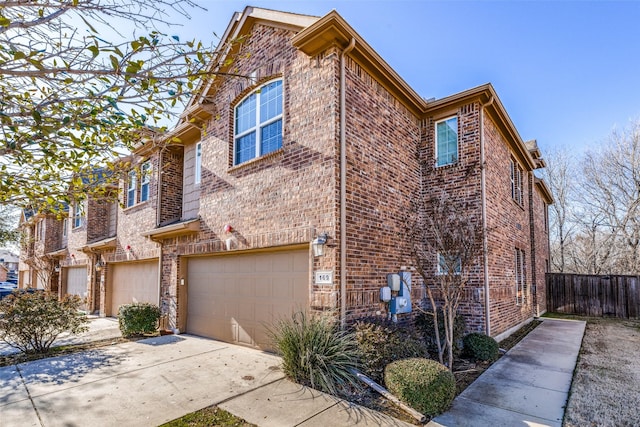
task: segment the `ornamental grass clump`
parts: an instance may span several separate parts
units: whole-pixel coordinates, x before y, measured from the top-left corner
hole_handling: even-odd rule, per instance
[[[335,321],[323,315],[309,315],[303,312],[297,312],[289,319],[283,319],[279,321],[269,330],[276,350],[282,356],[284,373],[295,382],[306,385],[318,390],[336,395],[348,388],[359,386],[354,370],[358,368],[359,354],[354,335],[345,331],[341,331]]]
[[[467,355],[481,361],[492,361],[497,359],[499,354],[499,345],[492,337],[479,333],[470,333],[463,338],[464,352]]]
[[[435,360],[419,358],[412,358],[395,361],[385,367],[384,379],[388,390],[402,401],[421,413],[429,417],[437,416],[448,409],[455,396],[456,387],[454,375],[444,366]]]
[[[152,334],[156,332],[161,314],[159,307],[156,305],[148,303],[136,303],[132,304],[127,304],[119,306],[118,314],[119,328],[124,338],[148,334]]]
[[[57,294],[41,291],[30,292],[16,291],[10,295],[0,300],[0,339],[9,345],[25,353],[47,353],[54,342],[61,333],[66,332],[77,334],[88,330],[87,326],[88,320],[85,314],[79,311],[83,301],[76,295],[69,295],[59,300]]]

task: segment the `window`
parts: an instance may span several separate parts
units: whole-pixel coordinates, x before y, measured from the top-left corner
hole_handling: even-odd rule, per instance
[[[454,274],[461,274],[461,260],[459,256],[455,255],[449,255],[438,253],[438,257],[437,274],[440,275],[448,274],[450,270],[450,267],[453,267]]]
[[[201,142],[200,142],[196,144],[195,155],[195,163],[194,180],[194,184],[198,184],[201,182],[202,168],[202,151]]]
[[[43,228],[44,222],[45,221],[41,220],[36,223],[35,241],[39,241],[42,240],[43,234]]]
[[[262,86],[245,98],[236,106],[234,114],[235,127],[234,132],[234,166],[277,150],[282,147],[282,117],[283,107],[282,80],[277,80]]]
[[[453,117],[436,122],[436,166],[443,166],[456,163],[458,160],[458,121],[457,117]]]
[[[69,218],[64,218],[62,222],[62,238],[67,237],[68,219]]]
[[[128,208],[133,206],[138,203],[146,202],[149,198],[150,194],[151,168],[151,163],[147,161],[140,166],[139,171],[134,169],[128,173],[126,195],[126,207]]]
[[[74,204],[73,213],[73,220],[72,224],[74,229],[79,228],[82,224],[82,208],[81,203],[77,202]]]
[[[136,187],[137,175],[135,170],[133,170],[128,173],[127,188],[126,207],[132,207],[136,202]]]
[[[516,297],[516,304],[519,305],[523,304],[525,295],[525,284],[526,280],[525,267],[525,251],[521,249],[515,248],[515,275]]]
[[[511,191],[513,200],[521,206],[523,205],[523,171],[519,164],[514,160],[512,158],[510,165]]]
[[[149,161],[143,163],[140,170],[141,172],[141,179],[140,198],[140,202],[148,201],[149,197],[149,191],[151,172],[151,165]]]

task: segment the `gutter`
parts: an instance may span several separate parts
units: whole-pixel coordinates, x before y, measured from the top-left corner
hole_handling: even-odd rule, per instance
[[[346,322],[346,240],[347,236],[346,229],[346,113],[345,109],[346,99],[346,86],[345,59],[346,55],[354,49],[356,41],[352,36],[349,44],[343,51],[340,56],[340,296],[341,300],[340,309],[340,320],[341,328],[344,329]]]
[[[485,334],[491,337],[490,304],[490,300],[488,249],[487,222],[486,180],[486,166],[484,136],[484,111],[485,107],[490,106],[494,101],[494,95],[485,103],[480,105],[480,138],[481,184],[482,234],[483,260],[483,269],[485,317]]]

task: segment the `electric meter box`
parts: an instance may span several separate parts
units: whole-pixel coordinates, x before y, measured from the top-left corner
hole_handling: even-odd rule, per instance
[[[411,272],[402,271],[398,274],[395,274],[398,278],[400,282],[399,290],[397,296],[392,297],[389,306],[391,314],[396,314],[409,313],[412,311],[411,298]],[[392,276],[391,274],[386,277]]]
[[[399,292],[401,289],[401,279],[399,274],[392,273],[387,275],[387,286],[390,288],[392,292]]]

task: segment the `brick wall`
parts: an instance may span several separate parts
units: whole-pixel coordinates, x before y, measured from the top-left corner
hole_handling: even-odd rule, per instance
[[[547,206],[540,192],[539,186],[534,186],[534,190],[532,194],[532,238],[534,243],[535,263],[535,282],[536,296],[533,309],[535,315],[540,315],[547,310],[546,292],[545,273],[548,272],[548,266],[550,261],[549,244],[549,230]]]
[[[162,159],[160,168],[161,184],[161,193],[162,201],[160,204],[160,225],[168,224],[180,220],[182,213],[183,191],[183,173],[184,149],[180,146],[167,148],[162,154]]]

